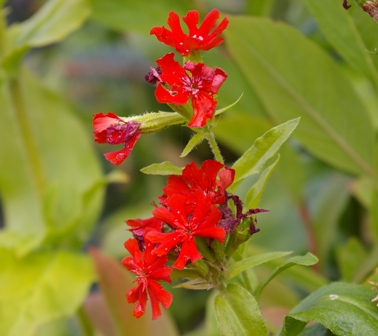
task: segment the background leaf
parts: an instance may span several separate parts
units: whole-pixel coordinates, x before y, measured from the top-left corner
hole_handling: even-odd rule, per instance
[[[81,247],[83,241],[87,239],[101,208],[103,194],[104,180],[91,142],[84,128],[73,115],[71,110],[53,93],[47,90],[27,71],[23,70],[21,79],[3,82],[1,86],[0,100],[2,124],[0,122],[0,142],[8,144],[0,147],[0,162],[7,162],[7,166],[2,165],[0,177],[0,190],[2,198],[6,229],[0,232],[0,245],[11,246],[21,255],[37,247],[46,237],[51,245],[64,242],[76,247]]]
[[[372,59],[373,55],[367,52],[368,48],[365,44],[360,32],[353,19],[354,10],[361,11],[356,5],[352,9],[347,11],[340,7],[340,3],[336,0],[332,0],[325,2],[313,0],[305,0],[304,2],[313,15],[322,31],[331,44],[335,47],[336,51],[343,57],[348,64],[362,75],[368,77],[378,88],[378,73]],[[365,23],[374,29],[372,20],[365,20]]]
[[[355,174],[365,173],[373,176],[372,161],[374,134],[367,110],[348,80],[333,61],[315,44],[307,39],[297,31],[287,25],[260,18],[232,17],[230,21],[230,27],[225,33],[228,47],[235,61],[244,72],[249,83],[254,89],[274,120],[281,122],[301,116],[301,123],[295,135],[306,148],[318,157],[339,168]],[[245,31],[253,31],[254,34],[245,35]],[[299,68],[308,70],[299,72]]]
[[[0,334],[10,336],[27,335],[34,335],[38,327],[53,319],[70,316],[75,313],[85,297],[94,278],[94,274],[90,259],[82,254],[65,252],[46,252],[30,255],[19,260],[13,253],[8,250],[1,249],[0,258],[2,269],[0,277],[0,295],[1,299],[0,316]]]

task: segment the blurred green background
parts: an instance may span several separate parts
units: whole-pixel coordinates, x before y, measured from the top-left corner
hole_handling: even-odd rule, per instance
[[[0,30],[1,58],[0,136],[1,262],[4,267],[0,319],[4,335],[15,335],[27,325],[26,335],[82,335],[101,332],[106,335],[125,334],[120,318],[128,322],[126,335],[131,334],[134,321],[130,313],[119,313],[123,306],[107,292],[107,301],[118,307],[103,315],[104,302],[93,304],[98,291],[96,280],[100,277],[110,288],[120,285],[104,280],[104,273],[118,277],[116,266],[94,273],[86,249],[94,245],[103,253],[117,261],[126,255],[122,243],[131,236],[123,222],[128,218],[148,218],[165,182],[165,177],[141,174],[140,169],[155,162],[169,161],[179,166],[211,158],[211,152],[204,142],[186,158],[178,158],[192,134],[186,127],[173,127],[156,134],[142,136],[130,156],[121,166],[113,167],[101,154],[114,150],[109,146],[95,144],[92,138],[92,114],[100,112],[112,112],[124,117],[152,111],[170,111],[167,106],[156,104],[153,88],[143,77],[160,57],[171,50],[148,34],[151,27],[165,25],[169,10],[175,10],[182,17],[190,8],[199,10],[202,17],[215,6],[231,19],[222,47],[204,54],[204,62],[225,69],[229,77],[219,92],[219,108],[225,107],[244,95],[239,103],[220,117],[215,132],[227,164],[232,164],[255,140],[271,127],[295,117],[302,117],[299,128],[280,152],[280,161],[264,193],[260,206],[271,211],[258,216],[258,227],[262,230],[251,239],[251,252],[266,250],[287,250],[302,254],[311,250],[321,261],[311,270],[290,271],[271,284],[262,299],[262,308],[278,319],[309,292],[329,281],[339,280],[363,282],[372,274],[378,259],[378,227],[376,183],[377,164],[376,149],[378,73],[377,69],[378,25],[355,4],[347,13],[338,0],[227,0],[183,1],[111,0],[49,1],[53,8],[44,17],[31,21],[47,2],[40,0],[9,0],[2,3],[6,27]],[[206,303],[210,293],[173,289],[174,301],[169,311],[174,321],[166,322],[171,334],[216,335],[209,319],[204,323]],[[58,299],[44,298],[45,289],[55,282],[55,290],[65,292],[75,280],[71,295],[77,299],[68,304]],[[258,270],[258,277],[263,277],[276,264]],[[252,178],[241,185],[241,195],[256,178]],[[62,273],[47,272],[54,264]],[[119,288],[119,298],[124,301],[124,288]],[[102,324],[97,317],[111,315]],[[51,274],[51,281],[39,276]],[[85,309],[79,309],[86,297]],[[92,285],[91,297],[86,295]],[[36,285],[40,293],[32,291]]]

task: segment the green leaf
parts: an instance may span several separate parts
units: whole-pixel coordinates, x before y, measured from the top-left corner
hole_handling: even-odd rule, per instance
[[[221,335],[228,336],[260,336],[269,335],[268,331],[255,298],[247,290],[236,284],[229,284],[225,290],[215,297],[214,304],[217,324]]]
[[[165,162],[152,164],[148,166],[141,169],[140,171],[144,173],[144,174],[159,175],[181,175],[182,171],[182,168],[178,167],[167,161],[163,161]]]
[[[285,318],[283,329],[280,334],[282,336],[292,336],[299,335],[309,321],[316,321],[320,323],[332,332],[335,336],[375,335],[378,328],[378,314],[376,305],[370,301],[376,295],[373,291],[362,285],[342,283],[333,283],[321,288],[306,298],[289,313]]]
[[[285,24],[260,18],[236,17],[230,17],[230,27],[225,32],[228,47],[230,52],[261,100],[268,112],[276,122],[280,122],[301,116],[301,122],[295,134],[302,144],[316,156],[341,169],[354,174],[366,174],[374,176],[374,172],[372,168],[374,136],[373,126],[366,108],[355,91],[349,80],[324,51],[293,28]],[[245,34],[246,31],[253,31],[254,34]],[[299,72],[298,69],[307,69]]]
[[[192,9],[192,4],[188,1],[173,2],[169,0],[161,0],[158,2],[153,2],[145,0],[134,1],[132,0],[94,0],[93,13],[93,20],[97,21],[110,27],[122,31],[131,31],[141,33],[148,35],[150,30],[154,26],[160,26],[167,25],[166,22],[168,17],[168,13],[172,10],[176,11],[180,16],[185,15],[187,10]]]
[[[326,37],[336,50],[345,60],[348,64],[362,75],[370,78],[378,88],[378,75],[377,70],[372,60],[372,55],[367,52],[367,48],[359,31],[353,19],[352,13],[353,9],[346,11],[341,8],[338,1],[327,1],[327,3],[315,0],[305,0],[304,2],[316,20],[320,28]],[[357,6],[351,6],[356,8],[356,10],[361,11]]]
[[[31,255],[21,259],[16,258],[14,254],[8,250],[1,250],[0,259],[2,270],[0,277],[0,294],[2,305],[0,312],[0,334],[10,336],[27,335],[34,335],[37,328],[50,320],[73,315],[84,299],[94,278],[91,261],[87,256],[76,253],[50,251]]]
[[[40,10],[29,19],[19,24],[12,25],[9,31],[10,37],[14,39],[13,44],[18,47],[26,46],[31,47],[38,47],[49,44],[58,42],[62,40],[69,34],[79,28],[89,16],[91,9],[91,0],[48,0]]]
[[[204,133],[196,133],[190,140],[184,149],[180,156],[180,157],[184,157],[188,155],[194,148],[196,146],[201,143],[205,138],[206,140],[206,134]]]
[[[270,261],[276,259],[286,256],[293,252],[267,252],[249,257],[241,260],[241,261],[236,262],[229,267],[226,274],[225,279],[229,280],[236,276],[240,273],[248,269],[262,264]]]
[[[43,239],[48,239],[50,244],[71,244],[78,248],[86,241],[101,209],[104,185],[104,181],[93,145],[88,133],[60,98],[46,89],[26,70],[22,70],[20,79],[4,81],[0,88],[0,142],[7,145],[0,146],[0,161],[8,164],[0,166],[0,189],[5,220],[5,230],[0,231],[0,245],[14,249],[17,254],[24,254],[40,245]]]
[[[257,208],[259,204],[261,198],[266,185],[278,162],[279,162],[280,157],[278,154],[277,158],[274,163],[269,166],[264,170],[259,178],[255,184],[251,187],[246,196],[245,201],[246,206],[248,209]]]
[[[91,9],[91,0],[50,0],[35,14],[27,20],[21,23],[13,24],[6,32],[6,49],[1,63],[8,73],[12,75],[17,74],[20,63],[26,51],[31,47],[39,47],[58,42],[64,39],[67,35],[71,33],[81,26],[88,17]]]
[[[134,305],[128,303],[125,297],[125,293],[132,288],[135,287],[134,276],[123,267],[121,263],[111,258],[104,254],[99,250],[92,247],[90,251],[99,279],[100,285],[111,315],[117,335],[140,335],[163,336],[176,336],[178,333],[169,315],[162,309],[162,316],[156,320],[151,320],[151,313],[150,302],[147,303],[145,315],[138,319],[133,316]]]
[[[318,258],[314,256],[314,255],[310,253],[307,253],[303,256],[295,256],[290,258],[282,265],[276,268],[276,270],[264,280],[259,284],[254,293],[254,294],[257,299],[260,297],[262,291],[270,281],[274,279],[276,276],[285,270],[293,266],[298,265],[310,266],[315,264],[318,262]]]
[[[235,170],[234,189],[236,185],[235,182],[239,182],[247,177],[261,172],[266,162],[277,153],[282,144],[287,140],[290,135],[299,123],[299,118],[286,122],[269,130],[261,137],[255,140],[254,144],[235,162],[232,168]]]

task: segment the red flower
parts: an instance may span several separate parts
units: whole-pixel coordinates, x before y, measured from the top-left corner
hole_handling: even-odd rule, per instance
[[[163,27],[155,27],[151,29],[150,34],[155,34],[158,40],[175,49],[183,56],[187,56],[192,50],[208,50],[217,46],[223,42],[223,38],[219,36],[227,26],[229,22],[227,18],[224,18],[216,28],[216,22],[220,16],[218,10],[214,9],[207,14],[207,15],[198,29],[197,25],[199,21],[199,12],[191,9],[183,19],[189,30],[189,34],[185,34],[181,28],[179,16],[174,11],[170,11],[167,23],[171,29],[171,31]],[[214,27],[214,31],[210,32]]]
[[[152,314],[152,319],[158,318],[161,314],[159,303],[160,302],[166,310],[172,304],[172,294],[165,290],[158,281],[165,281],[171,284],[170,274],[173,270],[169,267],[164,267],[164,266],[168,260],[167,256],[157,256],[151,253],[155,245],[150,242],[146,241],[146,246],[144,252],[141,251],[138,246],[138,242],[134,239],[129,239],[124,243],[125,248],[129,251],[132,256],[124,258],[122,261],[123,265],[130,271],[137,275],[136,280],[137,286],[127,292],[126,296],[129,303],[137,302],[134,309],[133,315],[138,318],[142,316],[145,312],[146,303],[148,299],[147,292],[151,300]]]
[[[183,269],[188,261],[194,262],[203,257],[198,250],[195,242],[194,237],[205,237],[215,239],[223,243],[226,234],[225,230],[216,226],[222,216],[220,211],[207,195],[197,189],[194,209],[190,210],[186,207],[187,199],[182,195],[176,194],[166,200],[166,205],[155,209],[153,212],[154,217],[163,221],[172,227],[173,232],[165,233],[152,230],[147,232],[145,237],[152,242],[159,244],[154,250],[153,253],[159,256],[167,255],[171,249],[181,244],[181,248],[178,256],[172,267],[180,269]]]
[[[188,124],[191,127],[203,127],[206,123],[207,119],[212,119],[217,103],[212,96],[217,93],[220,87],[226,79],[227,75],[222,69],[218,68],[213,69],[202,63],[185,62],[184,68],[174,60],[174,54],[170,53],[157,60],[158,65],[161,70],[161,74],[156,74],[160,77],[155,93],[156,98],[159,103],[186,104],[190,97],[192,104],[194,113],[192,118]]]
[[[110,112],[106,114],[100,113],[94,115],[93,122],[95,141],[102,144],[104,143],[113,144],[124,144],[124,148],[118,151],[107,153],[104,155],[107,160],[116,165],[121,164],[128,156],[131,152],[136,142],[141,135],[140,127],[140,123],[131,120],[126,122],[121,118]]]
[[[176,194],[181,194],[186,197],[188,203],[193,203],[193,199],[195,195],[196,190],[200,190],[206,194],[209,195],[213,203],[218,204],[223,204],[225,201],[225,191],[232,183],[234,179],[235,171],[231,169],[219,162],[214,160],[208,160],[203,162],[201,168],[198,168],[194,162],[193,162],[185,167],[181,175],[171,175],[168,177],[167,186],[163,187],[164,195],[159,199],[163,204],[166,198]]]
[[[139,236],[143,236],[145,231],[146,230],[150,228],[156,230],[161,231],[162,227],[164,223],[162,221],[152,217],[153,218],[143,219],[131,219],[126,221],[127,225],[131,226],[130,227],[130,231],[134,234]]]

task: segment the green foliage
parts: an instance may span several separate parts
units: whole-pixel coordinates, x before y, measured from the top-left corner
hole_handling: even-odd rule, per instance
[[[57,318],[72,316],[87,294],[88,287],[95,277],[90,260],[87,256],[78,253],[61,251],[36,253],[20,259],[8,250],[1,249],[0,257],[2,269],[0,295],[2,302],[2,308],[0,312],[0,334],[5,335],[35,335],[37,329],[45,323]]]
[[[294,136],[310,151],[318,157],[341,169],[351,173],[374,175],[373,165],[374,135],[374,130],[365,106],[344,74],[322,49],[291,27],[282,23],[275,23],[270,20],[245,17],[231,18],[230,28],[225,33],[228,45],[233,58],[244,72],[250,84],[255,90],[271,117],[278,122],[283,122],[289,119],[301,117],[301,122]],[[244,35],[245,30],[253,31],[253,34]],[[307,69],[298,73],[297,69]],[[357,134],[364,134],[363,138]],[[279,57],[276,56],[279,49]]]
[[[372,297],[372,291],[362,285],[339,283],[333,283],[320,289],[309,296],[291,311],[289,315],[285,318],[284,327],[280,335],[290,336],[299,335],[309,321],[318,321],[328,329],[335,335],[339,336],[350,335],[374,335],[378,327],[378,319],[377,308],[373,303],[369,302]]]
[[[268,330],[259,309],[257,302],[252,294],[242,287],[236,284],[229,284],[221,293],[216,296],[214,301],[216,318],[220,334],[226,336],[243,335],[260,336],[269,335]]]
[[[5,38],[1,49],[0,115],[2,121],[0,125],[0,161],[7,164],[1,165],[0,178],[1,202],[5,227],[0,231],[1,262],[3,271],[0,275],[2,308],[0,315],[1,335],[35,335],[39,328],[53,320],[72,316],[82,304],[95,277],[89,257],[79,252],[89,237],[100,213],[103,201],[103,189],[106,182],[102,175],[97,156],[85,128],[69,106],[59,95],[46,88],[32,73],[21,64],[22,57],[29,48],[59,42],[86,20],[90,12],[90,1],[49,1],[36,15],[20,24],[12,25],[4,34]]]

